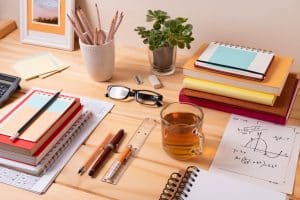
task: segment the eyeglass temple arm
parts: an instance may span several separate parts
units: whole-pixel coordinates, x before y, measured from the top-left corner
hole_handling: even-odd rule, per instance
[[[162,101],[162,98],[164,98],[160,95],[156,95],[158,96],[154,95],[147,94],[141,93],[139,93],[139,96],[144,99],[146,100],[157,101]]]

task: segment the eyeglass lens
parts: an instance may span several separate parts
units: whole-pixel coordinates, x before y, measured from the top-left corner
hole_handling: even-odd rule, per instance
[[[136,96],[136,100],[140,103],[149,105],[153,105],[156,104],[156,101],[160,101],[159,100],[156,95],[157,94],[155,94],[150,91],[146,91],[142,90],[143,91],[137,91]]]
[[[125,99],[128,95],[130,91],[129,88],[118,86],[112,86],[114,87],[110,87],[109,90],[109,97],[113,98],[114,99]]]

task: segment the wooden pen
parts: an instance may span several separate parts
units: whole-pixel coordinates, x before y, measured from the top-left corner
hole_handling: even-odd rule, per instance
[[[92,164],[100,153],[104,150],[105,146],[107,146],[110,140],[112,139],[113,135],[112,133],[109,133],[105,138],[101,144],[100,142],[100,144],[92,154],[82,167],[79,169],[78,174],[82,175]]]
[[[123,137],[124,135],[124,129],[122,129],[118,131],[118,132],[113,138],[110,143],[106,146],[103,152],[98,158],[93,165],[88,174],[93,177],[96,173],[102,166],[112,151],[116,149],[117,147],[117,146]]]

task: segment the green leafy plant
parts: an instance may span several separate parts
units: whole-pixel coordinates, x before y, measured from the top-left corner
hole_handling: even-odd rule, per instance
[[[173,46],[177,46],[182,49],[186,47],[186,48],[190,49],[190,44],[194,39],[192,36],[192,32],[193,26],[190,24],[185,24],[189,18],[178,17],[174,19],[170,19],[170,16],[165,11],[157,10],[148,10],[148,14],[146,16],[146,22],[153,22],[152,29],[146,29],[145,27],[139,26],[134,29],[140,35],[143,40],[143,44],[149,44],[149,49],[154,50],[162,47]]]

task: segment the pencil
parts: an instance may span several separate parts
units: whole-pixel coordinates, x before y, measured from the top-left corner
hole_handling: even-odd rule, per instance
[[[84,32],[83,35],[85,39],[87,42],[86,44],[90,44],[91,45],[93,43],[88,36],[88,33],[86,32]]]
[[[95,3],[95,4],[97,15],[98,27],[101,32],[101,27],[100,14],[99,9],[97,3]]]
[[[108,144],[111,139],[112,139],[113,135],[112,133],[109,133],[105,138],[99,145],[96,149],[88,159],[83,166],[79,169],[78,174],[83,175],[83,174],[91,165],[99,154],[103,151],[105,146]]]
[[[56,99],[57,99],[60,94],[62,90],[61,90],[56,93],[41,107],[27,122],[14,134],[10,137],[10,139],[13,143],[30,125],[48,108]]]
[[[113,38],[118,29],[122,21],[124,16],[123,13],[124,12],[121,12],[118,23],[117,24],[115,30],[114,28],[113,36]]]
[[[80,21],[81,21],[81,23],[83,26],[84,30],[87,34],[89,38],[90,41],[93,41],[92,29],[91,29],[88,21],[86,16],[81,8],[78,8],[76,12]]]
[[[80,32],[83,33],[84,31],[82,27],[82,23],[81,25],[79,18],[78,20],[78,16],[77,16],[75,11],[73,10],[71,10],[72,18],[74,21],[75,25]]]
[[[112,33],[114,30],[115,22],[117,13],[119,12],[117,10],[116,15],[114,15],[111,22],[110,27],[107,38],[106,39],[107,42],[111,40],[112,38],[111,39]]]
[[[98,45],[98,28],[95,28],[94,34],[94,38],[92,39],[94,39],[93,43],[94,45]]]
[[[99,29],[97,30],[98,38],[98,44],[102,44],[102,37],[101,30]]]
[[[85,38],[82,33],[76,25],[74,19],[73,19],[67,14],[68,19],[69,19],[74,30],[78,37],[85,43],[87,43],[86,39]]]

